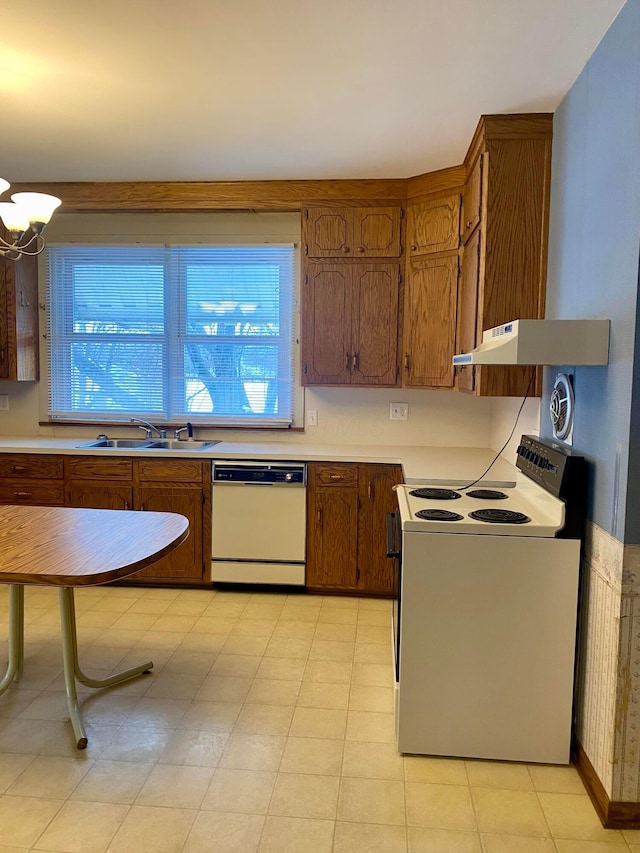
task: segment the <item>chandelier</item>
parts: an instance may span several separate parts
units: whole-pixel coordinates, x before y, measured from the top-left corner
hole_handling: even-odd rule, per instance
[[[30,192],[12,193],[11,202],[0,201],[0,218],[9,234],[12,243],[0,236],[0,255],[12,260],[19,260],[23,255],[32,256],[40,254],[46,246],[42,233],[57,207],[61,204],[61,200],[52,195]],[[0,196],[10,187],[10,183],[0,177]]]

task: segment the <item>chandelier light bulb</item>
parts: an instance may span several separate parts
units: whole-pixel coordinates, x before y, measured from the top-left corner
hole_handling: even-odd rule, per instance
[[[11,197],[13,202],[24,210],[28,219],[33,227],[36,223],[43,227],[49,222],[56,208],[61,205],[61,200],[54,196],[42,193],[26,192],[14,193]]]
[[[18,192],[11,195],[12,202],[0,202],[0,258],[16,261],[25,256],[35,256],[41,254],[46,246],[42,233],[54,212],[61,204],[61,199],[48,194],[33,192]],[[10,183],[0,177],[0,196],[10,187]]]
[[[6,229],[13,234],[21,234],[28,230],[30,225],[29,219],[24,209],[15,203],[9,202],[2,202],[0,205],[0,217]]]

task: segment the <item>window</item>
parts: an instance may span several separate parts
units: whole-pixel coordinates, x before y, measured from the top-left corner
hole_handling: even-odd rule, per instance
[[[288,424],[292,423],[294,259],[293,245],[178,248],[127,246],[66,246],[49,248],[50,358],[51,371],[49,413],[51,419],[124,420],[134,416],[161,421],[189,421],[213,424]]]

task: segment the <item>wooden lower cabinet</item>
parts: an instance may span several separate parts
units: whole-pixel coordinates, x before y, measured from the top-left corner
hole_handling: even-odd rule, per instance
[[[101,509],[112,509],[129,510],[133,508],[133,486],[115,484],[109,481],[103,482],[98,480],[89,482],[77,481],[71,482],[68,488],[68,506]]]
[[[0,504],[13,504],[63,506],[65,502],[65,495],[63,475],[63,458],[59,456],[39,454],[3,454],[0,460]]]
[[[176,512],[188,518],[190,527],[189,538],[170,554],[124,581],[132,583],[170,583],[201,584],[207,581],[207,571],[210,555],[206,543],[210,541],[210,463],[192,459],[147,459],[127,457],[111,458],[83,456],[69,456],[64,459],[66,502],[68,506],[95,508],[167,512]]]
[[[358,573],[357,552],[358,496],[357,487],[343,487],[334,485],[316,488],[308,497],[307,558],[307,568],[306,585],[310,588],[323,588],[341,590],[352,590],[357,588],[359,577]]]
[[[385,515],[397,509],[397,501],[393,486],[403,482],[402,469],[400,465],[370,464],[359,465],[359,484],[360,506],[358,529],[358,564],[360,568],[358,589],[364,592],[391,595],[393,588],[392,562],[387,556]]]
[[[203,580],[203,498],[201,489],[180,488],[157,486],[140,486],[137,492],[137,509],[146,511],[179,513],[188,519],[190,528],[187,540],[169,555],[132,576],[132,580],[144,579]]]
[[[393,485],[402,481],[401,466],[375,464],[309,463],[308,468],[307,520],[307,588],[314,590],[390,595],[392,591],[391,562],[386,558],[385,513],[393,511],[395,504]]]

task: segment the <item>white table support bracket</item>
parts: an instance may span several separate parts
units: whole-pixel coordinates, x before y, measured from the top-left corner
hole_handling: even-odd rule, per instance
[[[104,679],[94,679],[84,674],[79,666],[75,612],[74,589],[70,587],[59,587],[59,597],[64,677],[68,710],[78,749],[85,749],[88,741],[77,701],[76,680],[91,688],[107,688],[151,671],[153,663],[149,661]],[[11,584],[9,591],[9,659],[6,674],[0,682],[0,696],[16,680],[22,676],[24,656],[24,585]]]

